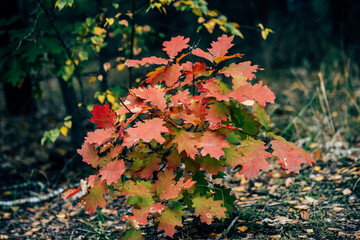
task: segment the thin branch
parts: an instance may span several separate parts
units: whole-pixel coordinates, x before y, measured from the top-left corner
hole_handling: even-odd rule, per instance
[[[238,219],[239,219],[239,216],[236,216],[226,230],[217,238],[216,239],[216,240],[220,240],[222,238],[223,234],[224,236],[228,234],[230,230]]]
[[[54,17],[45,6],[42,1],[41,3],[40,1],[40,5],[42,9],[45,13],[49,21],[52,28],[55,32],[57,38],[61,45],[64,49],[68,57],[71,61],[75,68],[75,74],[79,84],[81,95],[81,101],[83,104],[84,100],[84,90],[82,82],[80,76],[80,72],[78,67],[75,63],[75,61],[72,56],[69,48],[65,43],[58,29],[55,25],[55,21]]]

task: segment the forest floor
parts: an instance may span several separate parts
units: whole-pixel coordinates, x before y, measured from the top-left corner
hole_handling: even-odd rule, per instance
[[[184,227],[178,229],[173,239],[360,239],[360,145],[359,128],[354,128],[359,121],[359,114],[347,116],[348,122],[341,121],[343,116],[341,109],[350,110],[340,106],[336,115],[335,104],[330,103],[336,131],[331,131],[328,115],[321,104],[321,94],[317,91],[316,100],[309,102],[312,93],[305,93],[300,89],[315,89],[310,86],[303,86],[295,82],[291,85],[277,89],[285,89],[281,94],[277,94],[280,102],[269,109],[273,122],[276,122],[275,131],[283,133],[289,139],[296,140],[297,144],[310,150],[317,161],[313,167],[304,166],[298,175],[289,175],[274,164],[270,172],[260,174],[259,178],[247,181],[236,173],[231,173],[224,183],[231,188],[236,198],[237,210],[224,221],[216,221],[210,226],[200,223],[199,219],[188,216],[184,220]],[[0,130],[0,182],[0,239],[117,239],[126,227],[120,218],[128,211],[122,198],[108,201],[107,207],[92,215],[85,214],[83,209],[77,207],[77,199],[62,200],[59,195],[59,191],[89,175],[92,170],[77,158],[67,138],[62,138],[54,144],[46,146],[40,146],[40,140],[44,130],[58,121],[56,114],[42,113],[36,116],[28,117],[12,117],[1,113]],[[144,230],[146,239],[166,239],[162,233],[157,234],[153,225]],[[40,198],[45,196],[44,201],[5,206],[21,199]],[[335,102],[337,96],[332,96]],[[349,108],[355,108],[350,103]],[[53,193],[53,197],[47,197]]]

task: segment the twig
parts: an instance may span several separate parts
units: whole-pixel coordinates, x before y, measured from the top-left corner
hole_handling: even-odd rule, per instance
[[[32,12],[32,14],[37,12],[36,17],[33,24],[31,31],[27,34],[21,38],[16,49],[18,52],[18,50],[21,46],[23,41],[29,38],[35,30],[39,16],[40,14],[37,13],[38,11],[40,8],[40,4],[39,4],[36,9]]]
[[[325,86],[322,74],[319,71],[318,76],[320,81],[320,85],[324,98],[324,99],[328,113],[330,122],[331,128],[334,134],[336,132],[335,129],[332,117],[330,108],[326,92],[325,87]]]
[[[129,113],[134,114],[125,104],[122,100],[123,99],[119,98],[120,102],[129,112]],[[144,123],[144,121],[138,116],[135,117],[137,118],[142,122]]]
[[[223,236],[228,234],[230,230],[238,219],[239,219],[239,216],[236,216],[228,227],[221,235],[216,238],[216,240],[220,240]]]

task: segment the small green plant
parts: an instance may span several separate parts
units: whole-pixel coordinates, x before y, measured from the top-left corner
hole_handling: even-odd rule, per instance
[[[213,42],[207,51],[189,47],[188,43],[190,39],[179,36],[163,43],[168,58],[151,56],[138,60],[130,60],[126,62],[127,67],[154,65],[160,65],[153,71],[148,73],[144,82],[137,88],[130,89],[128,97],[118,100],[123,107],[117,111],[113,111],[108,104],[94,106],[90,121],[97,124],[98,129],[88,134],[82,148],[78,152],[86,163],[97,169],[97,173],[82,181],[81,188],[64,190],[62,198],[71,197],[82,189],[85,195],[79,200],[89,214],[94,213],[98,206],[105,208],[106,204],[103,194],[108,193],[112,196],[127,196],[127,204],[132,206],[132,214],[122,218],[131,226],[124,238],[141,239],[141,227],[148,224],[151,217],[160,232],[164,230],[166,235],[172,237],[176,231],[175,226],[183,227],[182,218],[185,214],[184,208],[188,208],[205,223],[211,224],[214,219],[226,218],[229,212],[234,211],[234,197],[226,187],[211,183],[211,179],[224,177],[225,166],[229,165],[247,178],[256,178],[261,170],[267,171],[271,168],[266,159],[276,157],[280,166],[288,172],[299,172],[301,164],[306,162],[310,165],[314,161],[309,153],[271,132],[269,117],[265,110],[266,104],[274,102],[275,97],[272,91],[261,82],[253,84],[254,74],[258,69],[258,65],[251,65],[250,61],[226,64],[229,59],[236,60],[243,56],[239,53],[228,55],[228,51],[232,46],[233,36],[223,35]]]

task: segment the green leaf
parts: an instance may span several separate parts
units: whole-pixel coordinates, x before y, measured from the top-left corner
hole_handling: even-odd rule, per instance
[[[123,237],[119,239],[126,240],[130,240],[128,239],[135,240],[139,240],[143,239],[142,235],[142,231],[140,230],[136,230],[136,229],[132,227],[133,228],[131,228],[125,232],[125,233],[124,237]]]
[[[235,126],[242,129],[243,132],[250,135],[255,136],[259,133],[259,126],[260,126],[259,122],[255,120],[255,118],[252,114],[248,113],[248,110],[243,108],[240,106],[235,106],[235,104],[232,104],[230,110],[231,118]]]
[[[218,185],[220,184],[216,184],[215,183],[214,188],[211,189],[215,192],[214,196],[214,200],[220,200],[224,202],[224,206],[227,210],[228,212],[232,212],[235,210],[235,206],[234,203],[236,199],[236,197],[235,196],[231,194],[231,189],[224,186]]]

